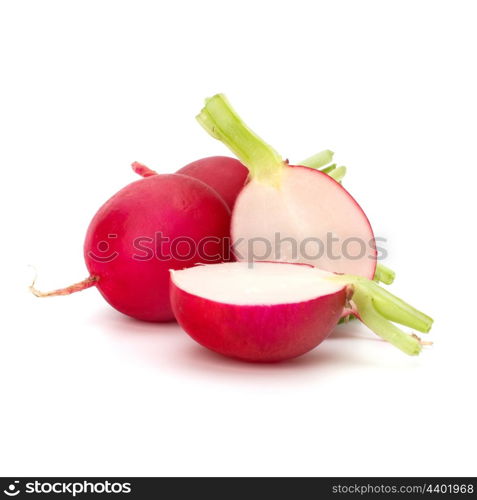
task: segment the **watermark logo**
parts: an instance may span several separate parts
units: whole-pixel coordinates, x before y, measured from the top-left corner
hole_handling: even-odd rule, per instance
[[[119,254],[117,251],[112,251],[111,248],[110,241],[103,240],[98,242],[94,251],[90,250],[88,253],[89,257],[96,262],[105,263],[111,262],[117,258]],[[118,234],[108,234],[107,238],[109,240],[118,238]]]
[[[8,497],[15,497],[20,494],[22,499],[25,495],[58,495],[58,498],[66,498],[70,497],[74,498],[79,496],[95,494],[96,495],[105,494],[110,496],[130,494],[132,491],[132,486],[130,482],[102,480],[79,480],[74,481],[56,480],[44,480],[33,480],[35,481],[24,480],[21,486],[19,480],[12,480],[2,492]]]
[[[2,492],[6,495],[10,497],[14,497],[21,493],[19,487],[20,489],[19,483],[21,483],[17,480],[8,485],[8,487]]]

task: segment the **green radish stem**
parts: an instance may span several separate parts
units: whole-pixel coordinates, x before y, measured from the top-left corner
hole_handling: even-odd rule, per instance
[[[331,163],[333,158],[334,152],[330,150],[324,150],[306,159],[298,164],[301,165],[313,168],[320,169]]]
[[[232,150],[241,162],[249,169],[251,177],[258,181],[276,186],[280,185],[281,174],[285,164],[278,153],[255,134],[239,117],[223,94],[218,94],[206,100],[205,106],[196,118],[206,131],[213,137],[221,141]]]
[[[204,107],[196,118],[206,131],[213,137],[221,141],[233,151],[236,155],[249,170],[252,178],[265,183],[269,183],[276,186],[280,184],[280,174],[285,163],[277,152],[254,133],[243,121],[235,111],[222,93],[207,99]],[[334,153],[329,150],[323,150],[299,164],[315,168],[320,168],[330,163]],[[339,167],[331,166],[334,168],[326,168],[325,172],[340,183],[346,172],[346,167]]]
[[[337,168],[336,164],[332,164],[328,166],[320,169],[321,171],[322,172],[328,174]],[[311,167],[309,168],[313,168],[315,167]],[[304,165],[307,166],[309,165]]]
[[[330,150],[324,150],[300,162],[299,165],[306,166],[311,168],[320,169],[322,172],[327,174],[338,182],[341,182],[346,173],[346,167],[343,166],[337,167],[336,164],[330,164],[333,158],[334,153]]]
[[[374,277],[373,281],[377,283],[383,283],[389,285],[393,283],[396,275],[395,271],[380,263],[377,263]],[[356,318],[353,316],[346,316],[341,319],[339,323],[345,323]]]
[[[327,173],[328,175],[338,182],[341,183],[341,182],[345,175],[347,170],[345,166],[341,166],[336,168],[335,168],[331,171]]]
[[[373,281],[360,277],[348,275],[335,275],[327,279],[346,283],[352,290],[351,302],[354,309],[354,315],[358,318],[375,333],[382,338],[409,355],[418,355],[422,348],[422,343],[416,335],[406,333],[392,323],[397,323],[414,329],[420,332],[427,333],[432,328],[433,319],[382,288]]]
[[[395,271],[380,263],[378,263],[376,267],[376,269],[374,279],[375,281],[384,283],[385,284],[389,285],[393,283],[396,275]]]

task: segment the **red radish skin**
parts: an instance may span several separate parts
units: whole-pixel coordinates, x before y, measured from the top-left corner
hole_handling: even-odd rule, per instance
[[[214,156],[197,160],[181,168],[177,173],[189,176],[200,180],[216,190],[218,194],[222,197],[231,210],[234,206],[236,198],[246,183],[248,176],[248,170],[241,162],[236,159],[224,156]]]
[[[346,297],[345,289],[328,296],[302,303],[267,306],[235,306],[231,304],[221,304],[189,294],[172,285],[171,296],[175,315],[180,325],[192,338],[205,347],[226,356],[254,362],[273,362],[287,360],[301,355],[313,349],[326,339],[341,317]]]
[[[214,301],[186,292],[177,285],[173,274],[171,285],[171,300],[175,316],[180,325],[192,338],[205,347],[226,356],[252,362],[273,362],[282,361],[302,355],[319,345],[331,332],[339,320],[344,310],[347,295],[346,286],[342,286],[335,292],[302,302],[267,305],[238,305]],[[224,287],[232,285],[224,283]]]
[[[135,182],[122,189],[103,205],[94,217],[88,229],[84,246],[84,253],[87,267],[97,287],[109,304],[124,314],[144,321],[169,321],[174,319],[169,297],[169,269],[177,269],[191,266],[198,263],[223,261],[227,256],[224,252],[228,243],[230,211],[221,198],[209,186],[188,176],[174,174],[147,177]],[[154,237],[159,232],[171,241],[177,238],[189,238],[196,244],[205,237],[215,237],[215,242],[207,243],[206,255],[216,255],[215,259],[208,259],[195,253],[189,258],[160,259],[159,255],[154,255]],[[163,243],[163,256],[171,255],[171,243]],[[186,255],[189,248],[187,242],[184,247],[179,246],[175,254]],[[147,257],[148,250],[150,258],[144,260],[138,259]],[[138,250],[138,237],[141,242]]]

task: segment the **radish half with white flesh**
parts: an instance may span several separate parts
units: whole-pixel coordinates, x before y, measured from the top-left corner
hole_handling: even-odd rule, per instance
[[[263,262],[245,263],[236,262],[200,266],[171,272],[170,298],[175,317],[184,330],[197,342],[210,349],[226,356],[257,362],[281,361],[302,355],[319,345],[330,333],[342,316],[353,314],[377,334],[409,355],[417,355],[421,350],[421,341],[416,335],[405,333],[391,322],[396,322],[423,332],[429,332],[433,320],[378,286],[375,282],[361,277],[333,274],[308,265],[278,262]]]
[[[206,131],[229,147],[249,170],[250,180],[238,196],[232,214],[231,233],[235,257],[240,261],[267,260],[307,263],[328,271],[357,275],[373,279],[376,267],[376,248],[372,228],[364,212],[351,195],[337,182],[325,173],[313,168],[288,165],[274,150],[247,127],[230,105],[224,95],[219,94],[207,100],[205,106],[197,118]]]

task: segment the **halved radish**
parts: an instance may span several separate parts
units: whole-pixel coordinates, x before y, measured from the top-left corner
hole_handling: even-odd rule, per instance
[[[246,126],[221,93],[207,100],[205,106],[197,118],[200,124],[215,138],[220,140],[234,152],[242,163],[249,169],[251,179],[238,196],[233,210],[231,232],[236,258],[241,261],[268,260],[308,263],[329,271],[354,274],[373,279],[376,267],[376,248],[372,228],[364,212],[355,200],[338,182],[319,170],[302,166],[289,166],[269,145],[264,142]]]
[[[372,229],[362,209],[342,186],[326,174],[310,168],[299,166],[287,166],[282,172],[279,188],[253,179],[238,196],[232,218],[231,232],[235,254],[239,260],[269,259],[312,264],[328,271],[353,274],[372,278],[375,272],[376,260],[376,251]]]
[[[428,332],[433,320],[365,278],[347,275],[335,275],[312,266],[279,262],[236,262],[201,266],[171,272],[171,303],[177,321],[190,336],[205,347],[224,355],[249,361],[266,362],[285,360],[305,353],[320,344],[329,334],[342,316],[354,314],[379,335],[406,353],[412,355],[419,354],[422,342],[415,336],[404,333],[390,321],[397,322],[423,332]]]

